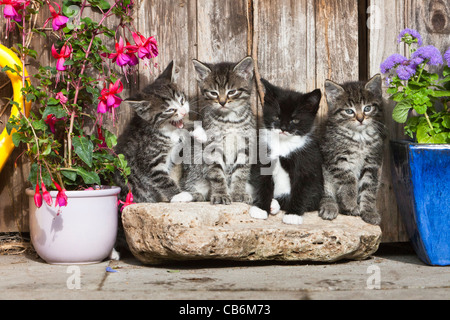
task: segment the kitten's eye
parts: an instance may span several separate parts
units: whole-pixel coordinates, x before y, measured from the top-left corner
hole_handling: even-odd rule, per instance
[[[177,110],[174,108],[170,108],[166,110],[165,113],[173,113]]]
[[[273,118],[273,121],[278,121],[279,119],[279,117],[277,116],[273,116],[272,120]]]
[[[180,104],[183,105],[184,105],[185,101],[185,97],[182,96],[180,100]]]
[[[211,97],[216,98],[220,95],[215,91],[209,91],[207,92]]]
[[[228,96],[233,96],[237,94],[237,90],[232,90],[228,91]]]
[[[293,124],[299,124],[300,122],[300,120],[296,119],[295,119],[291,121]]]
[[[349,115],[355,114],[353,113],[355,112],[351,109],[346,109],[345,112]]]
[[[367,113],[371,112],[373,109],[373,107],[371,106],[367,106],[364,108],[364,112]]]

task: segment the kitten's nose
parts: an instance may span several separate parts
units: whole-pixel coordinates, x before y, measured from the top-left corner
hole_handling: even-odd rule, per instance
[[[226,106],[224,105],[228,102],[227,101],[226,99],[219,99],[219,104],[222,106]]]
[[[356,117],[357,120],[362,124],[364,120],[364,115],[360,114],[357,114]]]

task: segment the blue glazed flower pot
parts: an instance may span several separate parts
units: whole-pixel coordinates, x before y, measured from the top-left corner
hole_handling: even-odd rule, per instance
[[[398,207],[411,242],[417,254],[422,261],[430,265],[450,265],[450,145],[417,144],[405,141],[390,141],[391,153],[393,186],[396,194]]]

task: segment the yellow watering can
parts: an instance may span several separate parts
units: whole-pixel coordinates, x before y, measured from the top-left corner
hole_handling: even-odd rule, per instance
[[[19,109],[14,104],[11,110],[11,117],[19,114],[19,110],[22,110],[28,118],[31,106],[31,102],[26,102],[24,107],[23,95],[21,91],[22,85],[22,76],[6,70],[7,75],[11,81],[14,93],[13,100],[19,104]],[[15,65],[23,66],[22,67],[26,78],[28,75],[20,60],[12,50],[0,44],[0,67],[2,68],[8,66],[13,69],[16,69]],[[14,148],[11,136],[7,134],[6,127],[0,135],[0,171],[1,171]],[[13,129],[11,135],[15,130]]]

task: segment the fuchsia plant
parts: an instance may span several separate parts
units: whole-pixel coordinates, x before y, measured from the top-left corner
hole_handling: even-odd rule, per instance
[[[56,3],[52,4],[48,1],[0,0],[7,20],[7,31],[12,33],[14,24],[19,24],[23,42],[13,49],[22,57],[22,66],[16,66],[15,72],[22,76],[24,85],[23,92],[27,100],[35,102],[33,110],[28,118],[24,114],[11,118],[7,125],[7,131],[17,130],[11,136],[16,147],[23,142],[27,147],[26,153],[32,162],[29,180],[36,190],[34,198],[36,206],[53,205],[53,200],[46,188],[58,190],[54,206],[64,207],[68,205],[66,190],[86,189],[93,185],[111,184],[113,175],[120,174],[126,182],[130,171],[124,156],[113,151],[118,138],[105,126],[104,115],[108,115],[111,120],[110,125],[114,126],[117,108],[121,105],[122,99],[118,96],[123,90],[122,75],[128,81],[127,75],[137,70],[140,60],[146,66],[150,65],[149,61],[158,55],[157,43],[153,37],[145,37],[132,27],[134,0],[65,0],[62,7]],[[28,58],[37,58],[37,51],[27,47],[28,29],[52,41],[51,54],[54,59],[49,66],[40,66],[37,73],[30,79],[32,84],[28,85],[21,71]],[[45,21],[44,26],[52,20],[51,35],[42,31],[33,24],[33,16],[39,14],[41,9],[46,6],[50,9],[51,16]],[[94,21],[85,15],[88,9],[101,12],[101,20]],[[133,196],[130,189],[125,201],[119,201],[124,206],[133,203]],[[113,30],[106,26],[106,21],[115,19],[116,26]],[[78,25],[69,23],[76,13],[79,17]],[[79,12],[74,12],[69,8],[74,5],[79,7]],[[130,44],[128,39],[134,39],[134,45]]]

